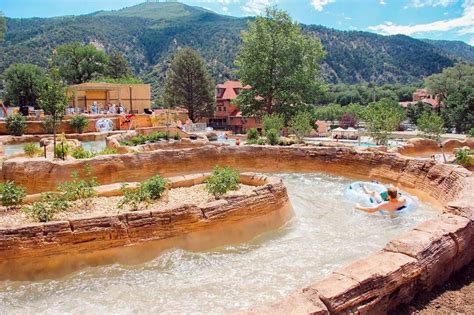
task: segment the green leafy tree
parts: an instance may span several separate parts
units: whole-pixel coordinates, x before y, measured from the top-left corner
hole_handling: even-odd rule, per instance
[[[72,42],[74,43],[67,44],[57,47],[53,54],[53,64],[58,67],[60,76],[70,84],[78,84],[89,81],[95,78],[103,76],[106,70],[108,59],[106,53],[97,49],[92,44],[84,45],[78,42]]]
[[[212,115],[214,111],[214,89],[215,85],[208,71],[204,60],[200,54],[191,48],[183,48],[177,52],[168,71],[163,96],[165,104],[172,106],[183,106],[188,110],[188,114],[191,120],[195,121],[200,118],[204,117],[208,117]]]
[[[23,135],[27,127],[27,123],[25,117],[19,113],[17,113],[7,116],[7,117],[5,121],[7,130],[8,130],[10,134],[15,136],[19,136]]]
[[[307,112],[299,112],[291,118],[288,125],[291,132],[292,132],[296,135],[298,143],[299,142],[301,142],[305,135],[309,133],[312,129],[311,123],[312,121],[312,117],[311,113]]]
[[[318,95],[323,91],[323,86],[318,78],[319,70],[319,63],[324,56],[323,47],[319,40],[303,34],[300,25],[294,22],[286,12],[272,8],[268,8],[265,16],[259,16],[248,25],[249,30],[242,33],[243,43],[236,59],[237,73],[244,85],[249,85],[253,88],[242,91],[236,101],[245,115],[261,115],[266,112],[270,114],[274,112],[287,114],[297,111],[297,107],[304,104],[313,104]]]
[[[368,132],[377,143],[383,145],[387,143],[390,132],[395,131],[404,118],[404,112],[403,110],[396,101],[384,99],[378,102],[372,103],[367,107],[365,120]]]
[[[458,133],[462,133],[467,132],[474,127],[474,85],[471,89],[467,90],[460,91],[452,93],[446,98],[441,109],[441,113],[448,126],[455,128]]]
[[[119,79],[124,78],[131,77],[132,71],[128,62],[126,58],[120,53],[116,50],[112,50],[112,51],[109,55],[107,66],[107,70],[106,72],[107,76],[113,79]]]
[[[415,104],[411,104],[407,107],[406,114],[411,123],[416,124],[417,124],[417,122],[423,114],[432,112],[432,106],[421,101],[419,101]]]
[[[429,112],[425,112],[420,117],[417,122],[417,129],[422,132],[422,135],[427,138],[439,141],[442,133],[444,132],[444,122],[442,118],[435,113]]]
[[[425,82],[431,93],[435,94],[439,97],[443,104],[441,112],[447,126],[455,128],[457,132],[468,132],[474,125],[474,66],[466,64],[458,64],[454,66],[444,69],[442,73],[432,75],[426,78]]]
[[[59,80],[57,76],[54,73],[47,77],[44,83],[44,86],[38,100],[40,107],[44,110],[45,114],[50,116],[51,126],[53,132],[54,156],[56,159],[56,143],[57,129],[64,116],[65,110],[67,106],[69,101],[69,97],[67,95],[67,87],[63,82]]]
[[[330,104],[326,106],[319,106],[314,109],[314,120],[329,121],[333,122],[337,121],[341,119],[344,113],[344,111],[340,104]]]
[[[33,106],[37,106],[37,100],[38,96],[41,91],[43,81],[46,75],[44,69],[32,64],[13,64],[5,71],[3,76],[5,85],[4,100],[19,106],[23,106],[28,105]]]

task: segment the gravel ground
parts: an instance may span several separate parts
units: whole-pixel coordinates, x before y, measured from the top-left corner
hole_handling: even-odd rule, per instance
[[[425,315],[440,314],[474,314],[474,260],[469,265],[465,267],[452,276],[449,280],[442,285],[435,288],[430,292],[424,292],[417,295],[412,302],[407,305],[402,305],[395,310],[391,312],[391,315],[405,315],[420,314]]]
[[[59,213],[55,215],[54,220],[62,220],[76,218],[116,214],[131,211],[127,206],[120,210],[118,204],[122,198],[120,195],[116,197],[98,197],[89,200],[88,204],[85,204],[84,201],[75,201],[69,211]],[[205,189],[205,184],[188,187],[171,189],[159,200],[141,209],[152,208],[157,210],[180,206],[188,204],[202,205],[210,201],[215,201],[214,196],[208,193]],[[29,217],[20,209],[12,210],[8,210],[4,207],[0,207],[0,227],[13,227],[23,224],[36,223],[33,219]],[[236,191],[230,191],[225,196],[238,195],[243,195],[248,194],[256,187],[245,185],[240,185],[240,189]]]

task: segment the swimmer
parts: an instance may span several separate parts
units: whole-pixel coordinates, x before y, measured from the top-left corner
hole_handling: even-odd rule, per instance
[[[377,201],[378,205],[371,207],[364,207],[359,204],[356,205],[356,209],[364,211],[369,213],[373,213],[381,210],[394,212],[402,209],[406,206],[406,201],[404,197],[399,198],[398,191],[394,186],[390,186],[387,191],[385,196],[385,192],[379,194],[375,192],[370,191],[365,187],[363,186],[364,191],[368,194],[372,196]]]

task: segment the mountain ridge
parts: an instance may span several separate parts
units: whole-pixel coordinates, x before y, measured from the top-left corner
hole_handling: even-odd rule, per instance
[[[0,55],[5,56],[0,62],[0,74],[11,64],[31,62],[43,66],[47,66],[47,61],[52,51],[56,46],[73,41],[91,43],[107,51],[116,49],[124,54],[129,60],[136,74],[154,85],[155,91],[159,90],[163,83],[165,73],[174,52],[181,47],[190,46],[196,49],[204,56],[216,81],[236,78],[234,60],[241,42],[240,34],[252,17],[241,18],[221,15],[203,8],[190,6],[175,2],[169,3],[145,3],[113,11],[99,11],[85,15],[49,18],[12,19],[7,17],[8,29],[4,44],[0,45]],[[432,43],[402,35],[384,36],[373,33],[360,31],[341,31],[322,26],[301,24],[304,31],[321,39],[328,55],[322,65],[322,76],[330,82],[354,83],[359,82],[391,83],[406,83],[420,80],[425,76],[437,72],[460,61],[473,63],[474,51],[457,43],[453,44],[458,49],[449,49],[449,41],[437,42]]]

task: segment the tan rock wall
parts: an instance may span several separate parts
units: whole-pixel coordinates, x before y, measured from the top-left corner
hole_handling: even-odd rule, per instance
[[[286,222],[293,215],[285,187],[280,179],[246,174],[241,174],[241,182],[258,186],[248,195],[234,195],[200,206],[190,205],[169,209],[151,209],[108,216],[72,219],[63,221],[0,229],[0,279],[35,279],[66,274],[84,266],[115,262],[130,263],[142,262],[154,257],[166,248],[179,247],[191,250],[202,250],[234,242],[248,241],[262,232],[277,228]],[[182,187],[202,183],[207,175],[185,176],[172,179],[173,187]],[[108,191],[113,191],[113,187],[109,187]]]

